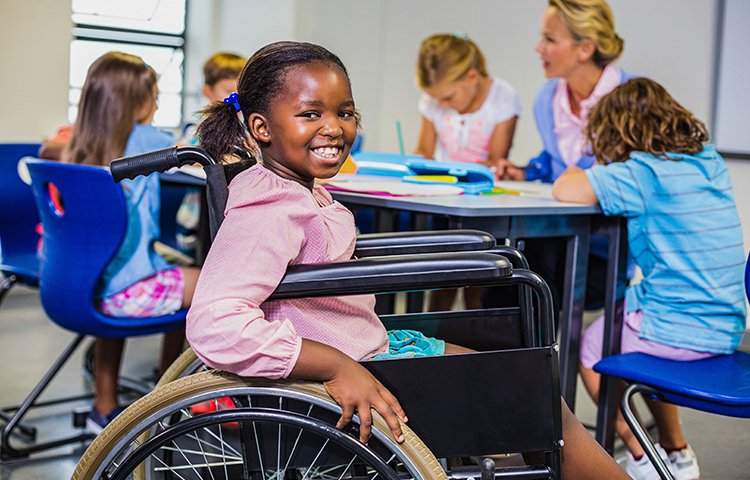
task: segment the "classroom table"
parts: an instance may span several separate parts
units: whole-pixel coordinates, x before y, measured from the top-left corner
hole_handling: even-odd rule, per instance
[[[604,351],[608,354],[619,352],[619,337],[612,334],[621,329],[621,319],[615,318],[615,296],[618,271],[626,267],[626,232],[624,219],[616,217],[604,217],[598,205],[586,205],[558,202],[551,197],[551,185],[531,182],[497,182],[497,186],[521,193],[513,194],[435,196],[390,196],[344,191],[330,191],[334,198],[351,209],[372,209],[376,210],[375,227],[378,232],[394,231],[398,229],[398,212],[411,212],[413,230],[427,230],[429,214],[447,216],[450,229],[468,228],[485,231],[500,239],[508,239],[511,245],[516,246],[525,238],[563,237],[566,241],[565,278],[570,279],[564,284],[559,328],[560,342],[561,392],[572,411],[575,406],[576,384],[583,317],[590,234],[596,234],[610,237],[610,258],[617,260],[608,262],[605,308],[607,323]],[[614,416],[617,412],[615,381],[603,384],[598,421],[597,438],[605,447],[614,441]],[[355,177],[338,175],[337,179],[355,181]]]

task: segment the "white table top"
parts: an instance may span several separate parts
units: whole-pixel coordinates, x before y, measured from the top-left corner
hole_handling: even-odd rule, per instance
[[[520,195],[512,194],[432,196],[401,196],[397,197],[345,191],[331,191],[332,196],[343,203],[367,206],[467,217],[531,215],[587,215],[601,213],[599,205],[586,205],[556,201],[552,196],[550,183],[533,182],[497,181],[494,186],[509,190],[522,191]],[[362,175],[338,174],[334,180],[359,181],[400,181],[399,177],[378,177]]]

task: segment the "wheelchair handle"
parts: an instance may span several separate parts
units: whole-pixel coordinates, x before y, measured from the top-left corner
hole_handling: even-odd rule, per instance
[[[110,169],[115,182],[119,182],[124,179],[133,179],[140,175],[148,175],[155,172],[164,172],[174,167],[189,164],[198,163],[204,166],[215,164],[214,159],[203,150],[195,147],[175,147],[163,149],[113,160],[110,165]]]

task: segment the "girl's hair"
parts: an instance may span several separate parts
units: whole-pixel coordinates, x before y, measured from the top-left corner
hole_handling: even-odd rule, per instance
[[[422,89],[428,88],[442,83],[458,81],[472,69],[475,69],[481,77],[489,77],[484,56],[475,43],[464,34],[436,34],[424,40],[420,46],[416,70],[417,85]]]
[[[571,34],[575,43],[580,43],[588,39],[592,40],[595,46],[595,50],[592,59],[597,66],[603,68],[620,57],[624,47],[624,40],[618,36],[614,29],[614,19],[610,8],[604,0],[548,0],[548,4],[556,10],[560,19]]]
[[[108,52],[95,61],[90,67],[82,90],[78,113],[69,144],[63,155],[63,160],[72,163],[108,166],[111,161],[123,156],[130,134],[152,98],[153,90],[157,83],[157,76],[154,70],[145,64],[140,57],[118,52]]]
[[[619,86],[603,97],[589,113],[585,134],[590,144],[590,150],[600,163],[625,162],[633,151],[645,152],[658,157],[666,157],[667,152],[679,153],[693,155],[703,150],[703,144],[708,141],[708,135],[705,125],[675,101],[661,85],[649,79],[643,78],[634,78]]]
[[[247,61],[238,79],[238,102],[241,109],[243,120],[238,120],[237,111],[232,103],[214,102],[200,112],[205,118],[198,126],[197,133],[201,146],[217,161],[223,161],[228,155],[252,156],[253,147],[248,143],[249,126],[247,120],[252,113],[267,114],[275,98],[282,93],[285,85],[285,78],[290,69],[303,65],[320,64],[339,69],[348,77],[348,72],[339,57],[321,46],[312,43],[283,41],[266,45],[259,50]]]
[[[246,62],[245,58],[232,53],[220,52],[211,56],[205,63],[203,67],[204,77],[204,83],[209,86],[212,87],[221,80],[230,79],[234,79],[238,76]]]

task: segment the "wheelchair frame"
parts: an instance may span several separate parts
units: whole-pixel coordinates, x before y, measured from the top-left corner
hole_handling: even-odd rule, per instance
[[[557,346],[554,339],[552,304],[548,287],[538,275],[521,268],[525,261],[516,250],[501,246],[497,252],[460,252],[386,256],[322,265],[292,266],[270,299],[279,299],[371,293],[391,293],[468,286],[521,285],[520,293],[527,294],[519,307],[476,311],[391,315],[380,317],[389,328],[402,328],[407,321],[411,328],[482,351],[476,353],[434,357],[361,362],[398,398],[410,417],[409,426],[415,430],[419,454],[432,469],[435,465],[434,457],[459,457],[545,451],[547,464],[482,471],[478,465],[447,472],[453,478],[502,478],[559,478],[562,440],[561,407]],[[91,444],[72,478],[119,478],[123,471],[144,472],[142,460],[151,458],[153,445],[173,441],[172,437],[190,432],[197,439],[202,428],[217,428],[220,436],[224,424],[238,422],[241,439],[251,441],[250,427],[275,421],[281,433],[282,425],[304,425],[333,443],[344,444],[369,466],[351,478],[370,478],[368,470],[384,478],[448,478],[442,470],[403,470],[410,459],[393,451],[399,449],[379,415],[373,430],[379,445],[388,444],[392,458],[384,458],[371,446],[366,454],[356,440],[358,419],[341,431],[332,428],[341,409],[329,399],[328,407],[335,415],[321,426],[281,409],[281,399],[278,409],[252,406],[252,389],[270,383],[264,379],[245,379],[221,372],[202,372],[161,386],[125,411]],[[112,162],[114,178],[148,173],[198,161],[209,166],[207,173],[210,179],[211,169],[224,171],[203,152],[191,147],[172,148]],[[219,407],[217,398],[231,396],[236,409],[192,415],[185,409],[207,399]],[[254,465],[250,453],[242,456],[244,478],[293,478],[285,476],[267,476],[263,466]],[[184,393],[196,385],[219,383],[229,381],[232,386],[211,394],[210,387],[195,394]],[[217,210],[208,182],[212,235],[218,230]],[[257,454],[268,448],[280,455],[282,449],[259,441],[256,433]],[[164,418],[182,417],[162,430]],[[462,408],[469,392],[474,408]],[[382,467],[394,462],[399,465],[390,472]],[[181,357],[185,369],[196,366]],[[175,394],[179,399],[175,406],[168,403]],[[226,181],[222,179],[224,196],[226,202]]]

